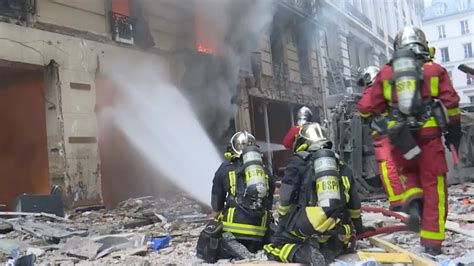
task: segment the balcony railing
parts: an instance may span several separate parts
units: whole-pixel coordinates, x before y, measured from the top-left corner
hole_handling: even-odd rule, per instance
[[[347,3],[346,1],[344,6],[347,11],[354,16],[361,22],[370,28],[372,28],[372,24],[371,20],[367,17],[360,11],[358,9],[348,2]]]
[[[134,43],[133,38],[133,21],[130,17],[120,14],[112,12],[110,12],[111,26],[112,35],[114,40],[120,42],[131,44],[133,44]]]
[[[26,20],[27,15],[29,14],[33,14],[35,10],[36,1],[34,0],[0,0],[0,16],[9,17],[15,19],[22,20]]]
[[[284,3],[290,7],[291,7],[298,11],[311,16],[316,12],[316,1],[314,0],[284,0]]]

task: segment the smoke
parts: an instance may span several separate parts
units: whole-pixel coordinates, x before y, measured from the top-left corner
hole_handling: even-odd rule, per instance
[[[229,136],[225,134],[229,129],[229,120],[235,117],[237,109],[234,101],[239,80],[239,75],[246,77],[251,76],[252,70],[250,53],[260,50],[260,42],[264,33],[271,23],[274,11],[272,0],[261,0],[257,1],[251,0],[195,0],[194,10],[197,19],[195,27],[196,45],[211,49],[212,55],[198,54],[189,55],[186,61],[187,70],[182,81],[182,86],[186,93],[204,126],[216,143],[221,145]]]
[[[211,55],[195,52],[185,53],[183,60],[185,68],[182,79],[177,87],[172,84],[168,67],[146,59],[127,60],[126,65],[121,62],[109,62],[101,69],[102,73],[116,85],[116,99],[113,105],[101,110],[101,121],[110,121],[126,136],[128,140],[156,170],[156,176],[163,176],[201,202],[210,205],[212,178],[221,162],[220,152],[216,151],[215,144],[222,145],[223,141],[228,141],[230,119],[235,116],[236,108],[232,101],[236,94],[240,71],[251,73],[250,53],[259,50],[262,34],[271,21],[273,15],[272,0],[197,0],[193,11],[201,20],[200,28],[196,27],[196,31],[202,30],[205,32],[196,32],[196,42],[201,40],[199,36],[209,36],[202,40],[204,45],[210,45],[215,53]]]

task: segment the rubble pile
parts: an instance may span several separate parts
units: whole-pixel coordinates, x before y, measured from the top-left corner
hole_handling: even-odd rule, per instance
[[[195,255],[195,246],[200,232],[209,219],[205,209],[194,201],[182,195],[177,195],[173,198],[161,199],[155,199],[151,197],[146,197],[128,200],[121,203],[114,210],[106,210],[99,206],[82,207],[72,211],[64,218],[52,216],[32,215],[18,216],[8,219],[0,219],[0,262],[30,259],[39,264],[62,265],[76,264],[99,265],[108,264],[145,265],[159,263],[201,262]]]
[[[0,213],[0,230],[0,262],[19,262],[28,263],[34,261],[38,264],[47,265],[102,265],[106,264],[139,265],[203,263],[194,253],[198,237],[203,228],[210,218],[208,214],[209,210],[183,195],[177,195],[166,199],[157,199],[150,197],[130,199],[121,203],[113,210],[107,210],[100,206],[91,206],[78,208],[69,212],[64,218],[42,213],[22,213],[10,216]],[[474,184],[450,186],[449,190],[449,212],[444,245],[442,255],[428,258],[444,264],[456,262],[474,262],[474,218],[472,214],[474,209]],[[398,232],[381,236],[384,240],[424,257],[428,257],[421,249],[418,234],[410,232]],[[401,224],[400,220],[377,213],[363,213],[364,224],[379,228]],[[355,253],[340,257],[334,265],[352,265],[360,261]],[[368,240],[360,240],[358,244],[358,251],[373,251],[381,248],[372,245]],[[364,206],[371,207],[388,208],[387,200],[363,202]],[[265,254],[261,252],[246,262],[268,263]],[[223,264],[230,261],[218,261]]]

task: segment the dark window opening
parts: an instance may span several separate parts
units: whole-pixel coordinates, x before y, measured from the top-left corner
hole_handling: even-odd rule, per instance
[[[313,80],[312,81],[312,76],[310,64],[310,57],[311,49],[310,42],[308,38],[308,34],[306,34],[309,29],[305,23],[299,25],[297,29],[296,36],[296,40],[298,55],[300,71],[301,79],[303,85],[311,85]]]
[[[0,16],[3,16],[25,21],[27,17],[27,14],[34,14],[36,9],[36,1],[34,0],[0,0]]]

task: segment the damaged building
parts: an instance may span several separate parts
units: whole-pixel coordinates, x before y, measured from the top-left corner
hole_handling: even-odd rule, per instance
[[[128,141],[125,133],[105,118],[104,110],[117,104],[119,85],[112,78],[120,67],[132,68],[137,64],[163,68],[170,80],[188,99],[201,124],[220,153],[226,148],[229,137],[237,130],[246,130],[254,133],[270,168],[276,175],[281,175],[290,154],[281,144],[284,135],[294,123],[295,111],[303,105],[311,107],[316,122],[327,117],[326,96],[358,90],[353,85],[359,69],[372,64],[381,64],[388,58],[396,29],[377,12],[377,8],[387,14],[395,10],[399,18],[396,25],[419,24],[418,1],[374,1],[374,8],[365,7],[365,1],[298,0],[264,1],[161,0],[157,1],[103,0],[32,0],[0,1],[0,63],[2,79],[2,120],[4,128],[1,141],[5,158],[0,166],[0,173],[8,187],[2,186],[0,204],[11,207],[15,197],[22,193],[47,194],[54,185],[60,187],[67,206],[102,201],[110,206],[131,196],[170,192],[174,185],[162,179],[148,159]],[[131,73],[122,70],[119,78],[132,80]],[[344,21],[334,20],[342,16]],[[387,15],[387,19],[398,18]]]
[[[0,47],[0,65],[2,69],[2,121],[5,128],[1,138],[5,158],[0,168],[3,181],[0,203],[11,208],[15,197],[22,193],[47,194],[54,185],[60,186],[66,204],[70,206],[103,201],[107,204],[113,204],[132,195],[157,193],[156,187],[167,191],[166,181],[158,179],[146,159],[127,142],[126,138],[114,125],[101,120],[101,111],[114,104],[117,84],[110,82],[108,75],[117,65],[138,61],[164,65],[174,83],[190,96],[209,103],[193,106],[211,138],[221,150],[229,136],[236,130],[247,130],[254,132],[263,149],[273,170],[281,170],[288,154],[280,144],[286,130],[293,124],[294,111],[302,105],[309,105],[318,117],[323,117],[324,101],[316,41],[312,36],[317,1],[262,1],[261,6],[251,6],[252,2],[215,5],[212,1],[155,1],[103,0],[97,1],[24,0],[20,1],[0,1],[1,28]],[[209,4],[230,17],[225,27],[216,28],[215,18],[209,15]],[[209,101],[209,96],[220,97],[223,101]],[[253,22],[254,30],[247,30],[249,21]],[[255,12],[265,12],[264,19]],[[248,16],[238,17],[247,11]],[[231,36],[237,32],[239,38]]]

